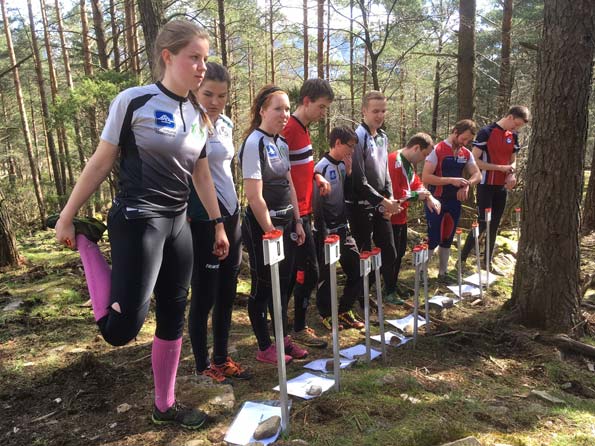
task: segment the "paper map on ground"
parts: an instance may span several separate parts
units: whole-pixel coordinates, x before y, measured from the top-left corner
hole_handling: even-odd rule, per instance
[[[329,358],[327,359],[319,359],[312,361],[303,367],[309,369],[316,371],[327,372],[332,372],[333,370],[332,364],[327,371],[326,365],[329,361],[333,362],[333,358]],[[340,368],[343,369],[348,367],[356,361],[344,358],[340,358]]]
[[[364,344],[359,344],[354,346],[340,351],[340,354],[346,358],[353,359],[357,356],[366,354],[366,348]],[[372,360],[373,360],[381,355],[381,352],[371,348],[371,352],[370,355]]]
[[[281,407],[276,407],[256,402],[246,401],[243,405],[240,411],[229,428],[224,439],[228,444],[239,445],[244,445],[256,441],[252,436],[259,423],[275,415],[281,417]],[[268,445],[276,440],[280,432],[266,439],[257,440],[264,444]]]
[[[478,286],[476,286],[468,284],[462,284],[461,288],[461,292],[463,296],[467,295],[469,292],[471,297],[475,297],[480,295],[480,290]],[[459,294],[459,289],[458,285],[452,285],[447,287],[450,290],[456,295],[460,297]]]
[[[412,313],[404,318],[392,320],[387,320],[386,322],[394,326],[401,331],[406,331],[406,327],[410,326],[410,332],[414,331],[413,330],[414,318]],[[426,324],[426,322],[424,318],[418,315],[418,328]]]
[[[305,399],[311,399],[316,397],[307,393],[308,390],[312,385],[321,387],[323,393],[334,386],[334,379],[326,378],[306,372],[299,376],[287,381],[287,393]],[[272,390],[279,391],[279,386],[277,386]]]
[[[440,295],[436,295],[430,299],[429,300],[430,303],[433,303],[441,307],[449,307],[448,302],[452,301],[453,305],[460,301],[460,299],[447,297],[447,296]],[[458,292],[458,288],[457,286],[457,290]]]
[[[398,347],[405,344],[413,338],[409,337],[406,337],[400,334],[390,331],[386,332],[385,333],[385,344],[391,345],[391,339],[396,338],[401,342],[397,345],[394,347]],[[381,342],[381,338],[380,334],[375,336],[371,336],[371,339],[377,341],[377,342]]]
[[[463,279],[466,282],[470,283],[474,285],[479,286],[479,275],[480,274],[476,273],[472,275]],[[482,286],[486,286],[487,282],[487,272],[483,270],[482,269],[481,274]],[[489,279],[489,284],[490,284],[497,280],[498,278],[499,277],[493,274],[490,274]]]

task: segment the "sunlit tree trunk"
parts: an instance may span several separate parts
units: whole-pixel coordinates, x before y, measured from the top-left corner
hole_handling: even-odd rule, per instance
[[[502,28],[501,32],[502,36],[501,55],[499,79],[498,100],[498,116],[504,116],[510,105],[511,79],[511,63],[510,59],[511,47],[511,35],[513,11],[513,0],[503,0],[503,11]]]
[[[19,253],[17,247],[15,235],[12,227],[10,214],[5,204],[5,198],[1,189],[0,191],[0,267],[17,266],[19,259]]]
[[[308,31],[309,33],[308,26],[308,0],[303,0],[303,46],[304,80],[307,80],[309,76],[309,40]]]
[[[317,74],[318,78],[324,78],[324,0],[318,0],[317,16],[318,18],[317,28],[318,32],[317,37]]]
[[[139,11],[141,24],[143,31],[145,43],[145,50],[151,71],[153,71],[155,64],[153,54],[154,44],[160,29],[164,22],[164,8],[162,0],[138,0]]]
[[[458,77],[457,81],[458,103],[458,119],[472,119],[474,114],[474,93],[475,81],[474,77],[475,55],[475,28],[476,0],[460,0],[459,7],[459,21],[460,19],[458,38],[458,60],[457,67]]]
[[[99,0],[90,0],[91,2],[96,44],[97,46],[97,52],[100,65],[104,70],[108,70],[110,68],[109,64],[109,60],[107,52],[107,44],[106,42],[102,6]]]
[[[125,0],[125,28],[126,46],[127,64],[128,70],[136,74],[139,70],[137,63],[135,41],[135,17],[134,0]]]
[[[349,70],[350,82],[350,90],[351,112],[351,120],[355,122],[355,86],[354,71],[353,67],[354,63],[354,52],[355,50],[354,45],[353,14],[354,0],[350,0],[350,28],[349,33],[350,37],[349,40],[350,50],[349,54],[350,66]]]
[[[114,70],[120,71],[120,67],[121,61],[120,61],[119,38],[120,33],[118,25],[117,18],[116,0],[110,0],[109,5],[111,21],[110,22],[112,34],[112,47],[114,62]]]
[[[585,197],[584,204],[582,224],[582,229],[583,233],[588,233],[595,230],[595,144],[593,150],[591,163],[590,176]]]
[[[273,22],[273,0],[269,0],[269,34],[270,56],[271,79],[271,83],[275,84],[275,56],[274,45]]]

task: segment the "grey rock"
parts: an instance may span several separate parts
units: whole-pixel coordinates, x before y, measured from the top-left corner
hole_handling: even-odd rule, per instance
[[[184,446],[205,446],[208,444],[205,440],[199,439],[195,439],[197,440],[190,440],[185,443]]]
[[[317,385],[312,385],[306,390],[306,394],[310,396],[320,396],[322,393],[322,387],[321,387]]]
[[[441,446],[482,446],[480,442],[475,438],[470,436],[470,437],[463,438],[455,441],[444,444]]]
[[[255,430],[253,436],[254,439],[259,440],[271,437],[277,433],[280,427],[281,423],[281,418],[278,416],[273,416],[265,420],[260,423]]]
[[[554,396],[545,391],[543,391],[532,389],[531,394],[536,396],[546,401],[556,404],[566,404],[566,401],[565,401]]]

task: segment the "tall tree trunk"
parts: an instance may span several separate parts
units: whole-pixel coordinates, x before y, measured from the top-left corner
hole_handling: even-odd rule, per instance
[[[362,97],[366,95],[367,90],[368,76],[368,71],[369,73],[368,67],[369,53],[368,49],[366,45],[364,45],[364,58],[363,71],[362,92]]]
[[[136,74],[139,70],[136,64],[135,47],[135,41],[134,36],[135,24],[134,19],[135,15],[134,10],[134,0],[125,0],[125,28],[126,46],[127,64],[128,70]]]
[[[110,0],[109,5],[111,21],[110,22],[112,34],[112,47],[114,62],[114,71],[120,71],[120,67],[121,61],[120,62],[119,39],[119,35],[120,33],[117,21],[116,0]]]
[[[6,144],[6,158],[8,162],[8,168],[9,182],[12,187],[16,187],[16,171],[13,154],[12,153],[12,147],[11,138],[6,138],[5,142]],[[6,106],[3,92],[0,88],[0,102],[2,114],[2,118],[4,122],[8,122],[8,115],[6,110]]]
[[[88,17],[86,9],[86,0],[80,0],[80,9],[82,32],[82,44],[84,65],[84,72],[86,76],[93,76],[93,68],[89,37],[89,30]]]
[[[309,40],[308,31],[309,33],[308,26],[308,0],[303,0],[303,50],[304,56],[303,54],[304,72],[304,80],[307,80],[309,76]]]
[[[498,96],[498,116],[504,116],[509,107],[511,86],[511,65],[510,61],[511,45],[511,35],[513,11],[513,0],[503,0],[502,38],[501,55]]]
[[[27,1],[30,26],[31,30],[31,39],[34,56],[36,73],[45,131],[47,140],[47,149],[50,156],[56,191],[60,201],[60,204],[64,204],[64,200],[65,190],[63,178],[53,133],[49,125],[50,121],[49,109],[44,77],[35,27],[35,21],[33,13],[31,0]]]
[[[595,143],[594,145],[592,155],[590,174],[587,190],[584,202],[582,225],[582,230],[585,234],[595,230]]]
[[[162,0],[138,0],[141,24],[143,31],[145,43],[145,50],[151,71],[154,70],[155,63],[153,55],[154,44],[160,29],[164,22],[164,8]]]
[[[327,31],[326,44],[326,79],[330,81],[330,33],[330,0],[327,3],[327,22],[326,27]]]
[[[229,67],[228,55],[227,42],[227,31],[226,26],[225,13],[224,0],[218,0],[218,7],[219,29],[220,53],[223,67]],[[231,117],[232,108],[231,107],[231,102],[229,99],[225,106],[225,112],[226,116]]]
[[[0,267],[17,266],[19,259],[19,253],[17,248],[15,235],[12,227],[10,214],[5,204],[5,197],[0,189]]]
[[[472,119],[474,114],[474,89],[475,83],[474,76],[475,54],[475,28],[476,0],[460,0],[459,7],[459,21],[460,19],[458,38],[458,59],[457,68],[458,76],[457,81],[458,103],[458,119]]]
[[[318,0],[317,17],[318,15],[317,27],[318,31],[317,36],[317,74],[318,78],[324,78],[324,0]]]
[[[523,202],[522,235],[520,240],[511,302],[516,308],[524,325],[559,332],[569,332],[575,328],[580,319],[580,262],[579,221],[582,190],[589,97],[592,79],[592,64],[595,53],[595,16],[592,12],[592,0],[545,0],[542,42],[537,57],[536,83],[533,100],[534,118],[530,142]],[[565,149],[560,151],[559,143],[563,139]]]
[[[270,55],[271,81],[273,85],[275,82],[275,70],[274,45],[273,22],[273,0],[269,0],[269,33]]]
[[[431,134],[434,139],[437,137],[437,132],[439,112],[440,91],[441,83],[441,64],[440,59],[443,47],[442,35],[439,35],[438,42],[437,55],[436,59],[433,92],[432,117]]]
[[[109,70],[109,60],[107,52],[107,44],[106,42],[102,6],[99,0],[91,0],[92,12],[95,34],[95,38],[97,46],[97,50],[100,66],[105,70]]]
[[[349,33],[350,37],[349,41],[350,49],[349,55],[350,65],[349,71],[350,81],[350,90],[351,112],[351,120],[355,123],[355,86],[354,71],[353,67],[354,63],[354,52],[355,50],[354,45],[353,14],[354,0],[350,0],[350,26]]]
[[[29,161],[33,186],[38,206],[41,226],[45,228],[46,208],[39,178],[37,174],[36,163],[33,155],[33,151],[26,110],[21,87],[21,83],[14,50],[9,22],[6,10],[5,0],[0,0],[0,5],[2,12],[4,29],[6,38],[7,51],[8,51],[13,73],[13,77],[17,102],[21,120],[21,125],[25,142],[25,145]]]

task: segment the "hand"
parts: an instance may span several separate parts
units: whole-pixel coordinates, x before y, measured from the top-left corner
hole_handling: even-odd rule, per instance
[[[426,200],[426,202],[427,206],[431,213],[432,212],[438,214],[440,214],[441,210],[441,203],[430,194]]]
[[[315,177],[316,183],[319,189],[320,193],[321,196],[325,196],[329,194],[331,190],[331,184],[320,174],[316,174]]]
[[[296,223],[295,231],[297,236],[297,240],[296,242],[298,246],[301,246],[305,241],[305,234],[302,223],[298,222],[299,223]]]
[[[76,249],[76,244],[75,231],[74,226],[71,219],[60,217],[57,222],[55,227],[56,233],[56,238],[59,243],[64,245],[72,249]]]
[[[453,177],[448,180],[450,180],[449,183],[454,186],[460,188],[465,186],[469,186],[469,181],[464,178]]]
[[[515,187],[517,182],[516,177],[514,173],[510,173],[506,176],[505,183],[505,188],[510,191],[511,190]]]
[[[423,201],[424,200],[426,200],[431,197],[431,193],[427,190],[417,191],[419,199]]]
[[[508,174],[512,174],[514,171],[514,167],[511,165],[499,165],[497,170],[498,170],[501,172]]]
[[[387,213],[394,214],[395,214],[401,211],[403,209],[401,208],[399,200],[395,200],[385,199],[385,203],[383,203]]]
[[[228,256],[229,250],[229,243],[224,227],[222,223],[215,226],[215,241],[213,247],[213,254],[218,257],[219,260],[224,260]]]
[[[457,192],[457,200],[461,201],[462,202],[466,200],[468,196],[469,189],[469,185],[467,184],[466,186],[460,187],[458,191]]]
[[[390,221],[391,217],[392,215],[394,215],[389,212],[384,212],[382,215],[382,217],[386,220]]]
[[[352,155],[346,155],[343,160],[345,167],[346,171],[346,175],[351,175],[352,171]]]

